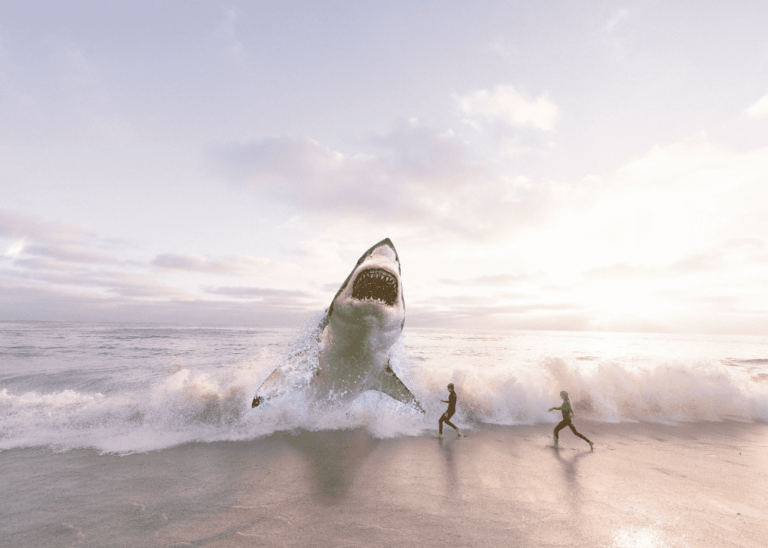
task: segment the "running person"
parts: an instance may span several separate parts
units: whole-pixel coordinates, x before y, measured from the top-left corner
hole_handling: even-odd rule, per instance
[[[559,439],[558,437],[559,431],[566,427],[570,427],[571,431],[578,437],[584,440],[589,444],[592,450],[594,443],[578,432],[572,422],[574,415],[571,406],[568,394],[566,391],[561,391],[560,396],[563,400],[563,404],[559,407],[552,407],[547,411],[559,410],[561,411],[563,419],[554,429],[554,444],[557,448]]]
[[[444,414],[440,417],[439,424],[439,436],[442,436],[443,426],[443,422],[455,429],[459,437],[463,436],[459,428],[452,424],[449,419],[454,415],[456,409],[457,396],[455,392],[453,383],[449,383],[447,387],[449,391],[449,400],[440,400],[444,403],[448,403],[448,408]]]

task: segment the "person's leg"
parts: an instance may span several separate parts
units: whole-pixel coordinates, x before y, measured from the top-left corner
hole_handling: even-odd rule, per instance
[[[554,436],[555,440],[559,440],[559,433],[561,430],[567,426],[569,421],[565,420],[563,420],[555,427],[554,432]]]
[[[568,425],[573,433],[578,437],[584,440],[592,447],[593,443],[587,438],[578,432],[573,424],[572,423]]]
[[[448,425],[452,427],[456,431],[459,436],[463,436],[459,428],[452,423],[451,423],[449,419],[453,416],[453,413],[448,414],[448,412],[446,412],[441,419],[442,420]]]
[[[447,422],[446,414],[445,413],[440,417],[439,422],[439,434],[442,435],[443,429],[443,422]]]
[[[456,426],[448,420],[445,420],[445,423],[453,428],[454,428],[459,436],[463,436],[463,435],[458,427]]]

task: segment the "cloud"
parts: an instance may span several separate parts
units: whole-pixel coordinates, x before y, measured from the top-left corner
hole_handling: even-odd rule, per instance
[[[743,112],[748,116],[754,118],[761,118],[768,117],[768,93],[748,108]]]
[[[520,273],[516,274],[501,274],[482,276],[469,279],[441,279],[439,282],[446,285],[459,286],[505,286],[512,284],[526,281],[530,279],[531,275],[527,273]]]
[[[406,325],[416,327],[443,328],[472,328],[485,330],[492,329],[513,329],[581,331],[589,328],[589,314],[578,307],[568,304],[545,306],[530,305],[512,306],[463,306],[446,309],[437,309],[433,307],[412,307],[406,319]]]
[[[308,311],[307,307],[291,303],[253,302],[172,298],[161,300],[138,299],[131,296],[102,295],[88,290],[54,287],[11,286],[0,282],[0,318],[7,320],[21,320],[172,323],[186,325],[242,325],[272,327],[295,327],[307,321],[316,311]]]
[[[82,246],[68,245],[55,245],[45,244],[43,245],[33,245],[27,246],[24,250],[26,254],[47,257],[63,262],[82,264],[117,264],[123,262],[116,259],[111,255],[101,252],[91,250]]]
[[[714,182],[713,172],[741,159],[730,150],[710,142],[705,132],[701,132],[679,142],[664,146],[656,144],[643,156],[630,162],[618,170],[619,176],[625,176],[637,184],[667,186],[672,182],[679,185],[695,178],[700,184]],[[715,177],[719,177],[720,173],[714,173]]]
[[[9,210],[0,209],[0,237],[20,240],[23,244],[18,253],[41,255],[74,261],[110,263],[115,261],[103,252],[90,251],[90,248],[100,248],[114,250],[131,245],[129,241],[122,239],[100,237],[87,226],[63,221],[46,221],[37,217]],[[18,246],[19,242],[13,244]]]
[[[125,247],[127,242],[120,240],[109,240],[98,237],[88,228],[70,223],[43,221],[37,218],[6,210],[0,210],[0,237],[21,238],[9,246],[6,256],[13,259],[11,263],[13,275],[33,279],[46,279],[52,283],[61,283],[81,285],[93,275],[105,276],[99,269],[105,267],[129,269],[135,266],[135,262],[118,259],[113,253]]]
[[[624,62],[630,58],[631,52],[624,36],[618,34],[618,31],[624,26],[624,22],[631,16],[629,10],[623,8],[618,10],[616,14],[608,20],[603,28],[599,31],[603,37],[603,43],[609,51],[609,58],[611,62],[616,63]]]
[[[108,294],[145,299],[189,299],[195,297],[187,291],[159,282],[155,277],[147,274],[122,271],[95,271],[83,266],[37,258],[21,261],[21,268],[0,270],[1,279],[10,287],[28,286],[48,289],[52,291],[65,291],[75,288],[82,288],[87,292],[103,296]]]
[[[41,272],[42,271],[57,271],[62,272],[71,271],[84,272],[89,270],[87,266],[61,261],[54,259],[42,257],[26,257],[17,259],[14,263],[14,267],[26,269],[29,271]]]
[[[491,91],[484,89],[477,90],[469,94],[457,98],[459,109],[467,117],[487,123],[522,127],[526,126],[545,131],[552,130],[555,122],[559,115],[559,108],[546,98],[546,94],[533,101],[528,100],[511,86],[499,85]]]
[[[498,173],[498,165],[488,160],[480,161],[472,145],[452,131],[420,126],[416,121],[411,120],[400,124],[387,134],[372,137],[354,153],[343,153],[316,141],[281,138],[272,138],[221,147],[211,153],[215,169],[230,182],[252,189],[263,201],[287,207],[286,216],[298,214],[308,221],[363,232],[375,226],[378,234],[408,233],[412,237],[431,242],[496,240],[510,235],[511,231],[535,225],[546,219],[585,185],[550,181],[535,181],[520,174]]]
[[[751,267],[763,267],[768,266],[768,246],[763,240],[753,237],[727,241],[704,252],[688,256],[670,265],[670,271],[674,273],[687,274],[697,274],[721,271],[730,272],[739,272],[743,274]]]
[[[5,255],[6,257],[15,258],[24,250],[25,246],[25,240],[23,237],[22,239],[9,245],[6,251]]]
[[[636,266],[625,263],[618,263],[607,266],[602,266],[590,269],[584,273],[584,279],[589,280],[605,280],[616,279],[625,280],[639,278],[645,279],[659,276],[659,269],[642,266]]]
[[[124,272],[113,272],[95,276],[88,285],[95,286],[104,285],[108,292],[124,297],[159,300],[182,299],[192,299],[193,295],[188,292],[178,288],[161,283],[151,276]]]
[[[241,299],[246,299],[271,300],[285,303],[293,301],[305,301],[314,297],[312,295],[304,291],[251,287],[207,287],[204,292],[211,294],[216,294]]]
[[[187,273],[198,272],[210,283],[218,276],[250,276],[264,274],[295,277],[298,269],[294,264],[249,257],[213,258],[166,253],[158,255],[150,261],[120,259],[114,254],[126,246],[126,242],[101,238],[85,227],[69,223],[44,221],[37,218],[6,210],[0,210],[0,238],[12,238],[0,269],[0,319],[109,319],[113,321],[143,321],[141,314],[148,313],[155,319],[185,322],[194,317],[204,323],[215,318],[247,318],[250,310],[231,304],[239,300],[248,300],[279,324],[285,318],[297,319],[316,309],[317,298],[304,291],[263,288],[209,286],[200,290],[191,286]],[[140,303],[157,303],[155,312]],[[210,318],[204,317],[203,309],[212,313]],[[210,295],[219,295],[227,299],[212,299]]]
[[[764,212],[768,206],[768,187],[764,184],[768,174],[768,147],[738,152],[711,142],[702,134],[683,141],[665,146],[656,145],[643,156],[632,161],[615,173],[604,176],[602,184],[595,186],[584,184],[564,188],[565,196],[558,203],[562,204],[556,215],[550,215],[546,233],[524,250],[524,256],[535,256],[539,249],[561,248],[561,256],[552,261],[567,261],[573,271],[621,263],[640,266],[661,267],[703,252],[717,243],[766,234],[768,222]]]
[[[227,8],[225,11],[225,16],[222,27],[225,42],[224,49],[224,53],[236,63],[240,64],[246,62],[246,52],[245,47],[242,42],[238,37],[237,27],[237,23],[243,14],[238,8]]]
[[[0,236],[48,242],[72,242],[94,237],[93,233],[85,226],[57,221],[43,221],[35,217],[8,210],[0,209]]]
[[[366,214],[407,208],[409,202],[418,197],[421,192],[428,191],[443,195],[462,187],[483,175],[483,169],[471,163],[468,146],[449,132],[441,132],[428,128],[410,126],[399,128],[388,135],[372,139],[372,143],[378,150],[373,154],[346,155],[312,140],[267,139],[242,146],[234,146],[219,152],[220,164],[227,174],[277,198],[286,198],[329,212],[351,210]],[[415,203],[407,213],[415,213],[424,208],[423,204]],[[408,194],[404,200],[402,193]]]
[[[272,263],[267,259],[244,257],[233,257],[216,260],[204,257],[169,254],[162,254],[157,256],[151,261],[152,266],[165,270],[181,272],[196,272],[242,276],[248,276],[263,270]]]
[[[6,255],[10,260],[0,274],[5,285],[18,289],[28,287],[45,291],[70,293],[75,287],[81,294],[88,294],[102,300],[109,295],[142,300],[196,299],[192,293],[162,281],[147,270],[151,263],[118,259],[114,254],[125,246],[125,242],[100,238],[88,228],[70,223],[42,221],[38,218],[6,210],[0,210],[0,237],[19,239],[11,244]],[[170,255],[160,255],[154,262],[159,266],[172,266],[212,273],[246,275],[263,268],[268,261],[248,258],[234,258],[219,260],[196,259]]]
[[[610,19],[606,25],[606,30],[611,30],[615,27],[621,22],[627,19],[630,14],[629,10],[622,8]]]
[[[489,49],[493,52],[503,57],[509,57],[515,55],[519,55],[518,48],[514,45],[507,42],[504,38],[499,36],[489,44]]]
[[[531,302],[530,296],[525,304],[507,304],[485,305],[484,302],[493,302],[496,298],[490,297],[483,299],[473,296],[447,298],[443,300],[437,299],[431,301],[435,304],[450,305],[452,312],[470,316],[479,317],[514,314],[527,314],[540,311],[562,311],[583,310],[587,308],[584,304],[561,302],[554,303],[548,302]]]
[[[693,276],[712,274],[724,274],[739,272],[742,276],[752,268],[762,268],[768,266],[768,245],[761,239],[755,237],[724,241],[704,251],[686,255],[667,264],[649,266],[620,263],[593,268],[584,272],[584,278],[588,280],[607,280],[652,279],[657,280],[683,277],[689,279]]]
[[[403,181],[403,186],[415,190],[424,190],[445,195],[464,188],[467,184],[487,178],[490,174],[483,165],[473,160],[471,150],[467,142],[460,139],[450,130],[443,131],[419,126],[417,122],[412,121],[405,125],[401,125],[387,135],[373,138],[372,142],[378,149],[377,160],[388,181]]]
[[[469,145],[451,132],[421,127],[409,121],[388,134],[370,139],[371,152],[347,155],[311,140],[267,139],[244,145],[234,145],[220,149],[215,153],[218,169],[231,180],[249,186],[265,199],[284,204],[308,217],[339,222],[350,219],[369,225],[406,227],[433,235],[454,236],[459,233],[466,238],[493,237],[523,219],[531,219],[546,206],[548,187],[535,185],[525,178],[498,176],[486,166],[476,161]]]

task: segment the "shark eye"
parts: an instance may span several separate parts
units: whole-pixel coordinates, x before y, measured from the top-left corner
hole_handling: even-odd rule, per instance
[[[398,297],[398,282],[395,276],[384,270],[380,269],[369,269],[360,273],[355,280],[352,293],[352,297],[359,300],[373,300],[382,302],[389,306],[395,305]]]

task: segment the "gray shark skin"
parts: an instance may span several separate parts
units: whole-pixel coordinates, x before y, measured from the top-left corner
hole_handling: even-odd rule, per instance
[[[392,370],[389,364],[390,349],[403,332],[405,310],[399,258],[392,242],[387,238],[376,244],[363,254],[341,287],[319,323],[319,358],[313,368],[310,389],[316,399],[328,399],[342,402],[351,401],[367,390],[376,390],[408,405],[413,405],[423,411],[418,401]],[[253,398],[252,408],[292,388],[288,369],[292,367],[290,361],[274,371],[262,384]]]

